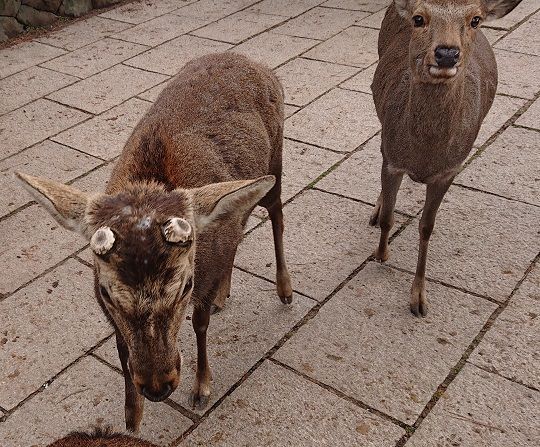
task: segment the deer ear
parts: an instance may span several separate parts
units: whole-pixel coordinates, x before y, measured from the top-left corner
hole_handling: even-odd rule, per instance
[[[15,174],[22,182],[24,187],[34,198],[39,203],[65,228],[84,235],[86,230],[86,226],[84,218],[88,202],[88,196],[75,188],[50,180],[16,172]]]
[[[410,4],[410,0],[394,0],[394,4],[397,12],[401,16],[406,18],[410,16],[410,12],[409,8]]]
[[[224,215],[240,212],[246,212],[253,208],[270,190],[275,185],[275,177],[271,175],[261,177],[256,179],[209,184],[202,187],[190,190],[194,212],[196,229],[200,232]]]
[[[522,0],[485,0],[486,13],[485,22],[490,21],[498,19],[503,17],[513,10]]]

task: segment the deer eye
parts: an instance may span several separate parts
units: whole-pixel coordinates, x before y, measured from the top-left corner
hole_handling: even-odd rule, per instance
[[[182,291],[181,295],[182,299],[184,297],[192,290],[193,286],[193,277],[190,277],[186,282]]]
[[[414,26],[417,27],[422,27],[424,24],[424,19],[423,17],[419,15],[415,15],[413,18]]]
[[[99,291],[101,296],[103,299],[103,300],[112,305],[112,301],[110,296],[106,288],[102,285],[99,286]]]
[[[481,20],[481,17],[477,16],[475,16],[471,21],[471,27],[473,28],[477,28]]]

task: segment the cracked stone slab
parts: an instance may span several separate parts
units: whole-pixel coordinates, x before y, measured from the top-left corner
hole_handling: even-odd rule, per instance
[[[185,442],[186,446],[208,446],[233,447],[261,445],[330,446],[344,445],[351,446],[356,445],[366,447],[391,447],[404,433],[403,429],[340,398],[330,392],[286,369],[267,360],[237,389],[229,396],[217,410],[190,434]]]
[[[453,186],[446,195],[437,215],[437,220],[430,242],[427,264],[427,277],[439,280],[502,301],[506,300],[540,249],[540,241],[536,224],[540,219],[540,208],[487,194]],[[418,217],[410,224],[390,246],[390,256],[388,263],[415,272],[418,247]]]
[[[409,297],[412,275],[371,262],[327,303],[321,309],[318,314],[301,328],[274,356],[278,360],[309,376],[404,422],[412,425],[438,388],[480,330],[496,307],[493,303],[434,283],[427,283],[430,311],[426,318],[416,318],[409,311]]]
[[[506,197],[523,201],[540,206],[540,176],[538,172],[538,148],[540,144],[540,132],[521,128],[511,127],[504,131],[500,136],[477,157],[471,163],[456,179],[457,183],[494,193]]]
[[[338,84],[356,73],[357,69],[350,67],[319,61],[300,58],[296,58],[277,69],[276,74],[282,83],[285,91],[285,101],[290,104],[300,106],[304,106],[313,100]]]
[[[52,47],[38,42],[25,42],[2,50],[0,50],[0,79],[18,72],[66,53],[66,51],[59,48]]]
[[[135,98],[132,98],[124,103],[111,109],[104,113],[95,117],[52,138],[55,141],[68,145],[91,155],[104,159],[109,160],[119,155],[135,126],[152,105],[150,102]]]
[[[252,38],[234,47],[232,51],[245,55],[272,68],[274,68],[295,57],[317,44],[320,41],[304,38],[278,34],[268,31]]]
[[[333,165],[342,158],[342,155],[313,146],[285,139],[283,151],[283,165],[282,188],[281,201],[285,202],[296,194],[326,171]]]
[[[81,78],[85,78],[107,69],[148,49],[147,46],[140,45],[111,38],[105,38],[103,39],[42,64],[43,67],[69,74]]]
[[[382,164],[382,155],[380,150],[381,138],[378,134],[373,138],[360,150],[347,159],[316,184],[317,188],[332,192],[375,205],[381,189],[380,171]],[[414,182],[405,174],[400,188],[396,204],[396,210],[411,215],[415,215],[423,208],[425,193],[425,186]]]
[[[387,7],[390,4],[391,0],[329,0],[322,4],[323,6],[335,8],[373,12],[376,12],[383,8]]]
[[[333,89],[289,118],[285,131],[285,136],[305,142],[339,151],[348,152],[353,150],[380,130],[380,126],[371,95],[339,89]]]
[[[540,390],[540,378],[538,374],[540,367],[540,349],[538,338],[540,331],[540,268],[538,264],[530,273],[515,295],[511,299],[509,305],[500,315],[484,337],[469,359],[471,363],[511,379]]]
[[[197,0],[182,0],[182,4],[176,0],[143,0],[129,3],[100,14],[100,17],[102,17],[132,24],[139,24],[168,13],[177,9],[183,4],[192,3]]]
[[[188,35],[183,35],[150,50],[125,62],[125,64],[131,66],[168,75],[174,75],[189,61],[198,57],[211,53],[225,51],[231,47],[230,44],[223,43]]]
[[[319,191],[308,190],[284,207],[284,220],[285,224],[284,243],[286,258],[294,289],[321,301],[329,294],[358,267],[372,252],[378,239],[379,230],[367,225],[373,207]],[[268,221],[247,236],[240,246],[235,262],[238,267],[275,281],[275,257],[272,242],[271,222]],[[396,230],[403,221],[402,217],[396,216]]]
[[[248,9],[250,11],[265,14],[281,15],[287,17],[294,17],[301,14],[310,9],[322,3],[322,0],[297,0],[293,1],[287,0],[264,0],[261,2],[256,4]]]
[[[496,95],[492,106],[483,122],[476,140],[474,144],[475,147],[480,147],[508,121],[527,101],[524,99],[511,97],[500,95]]]
[[[377,42],[379,31],[374,29],[353,26],[348,28],[314,48],[306,53],[306,57],[324,61],[355,66],[361,68],[365,68],[378,61]],[[363,51],[358,51],[360,47]]]
[[[445,393],[408,442],[406,446],[415,447],[450,446],[471,447],[485,446],[496,447],[536,447],[540,438],[540,429],[537,422],[540,418],[540,394],[536,392],[497,376],[478,369],[471,365],[466,365],[449,387]]]
[[[126,30],[114,36],[120,39],[148,46],[155,46],[179,36],[202,26],[207,22],[199,19],[187,17],[182,17],[172,14],[167,14],[151,20]]]
[[[324,8],[316,7],[274,29],[273,32],[280,34],[285,34],[293,36],[324,40],[329,38],[368,15],[367,13],[359,11],[347,11],[336,9]]]
[[[0,147],[1,157],[7,157],[62,131],[90,117],[90,115],[80,111],[44,99],[40,99],[0,117],[0,132],[1,138]]]
[[[132,26],[129,24],[96,16],[80,21],[71,24],[59,30],[45,35],[36,39],[37,41],[72,51],[84,46],[91,44],[103,38],[122,31]]]
[[[534,95],[540,90],[540,57],[531,55],[510,52],[500,49],[495,49],[494,52],[496,57],[499,77],[498,82],[498,93],[502,93],[513,96],[529,99],[533,99]]]
[[[350,79],[340,84],[340,88],[341,87],[348,89],[366,93],[372,95],[371,86],[377,65],[375,64],[365,69]]]
[[[0,343],[2,347],[0,351],[0,404],[3,408],[11,409],[104,338],[112,333],[112,329],[96,301],[93,290],[93,277],[91,269],[74,260],[68,260],[67,262],[14,294],[0,303]]]
[[[231,295],[227,300],[224,309],[211,317],[208,332],[208,355],[213,377],[212,392],[207,410],[219,399],[283,337],[316,303],[308,298],[296,296],[291,305],[283,305],[276,294],[274,285],[236,269],[233,271]],[[179,388],[171,395],[171,399],[188,408],[188,397],[195,377],[196,361],[196,349],[195,336],[190,321],[185,321],[180,330],[179,345],[184,359]],[[113,365],[120,366],[115,345],[115,340],[111,340],[98,350],[97,354]]]
[[[285,17],[273,15],[259,14],[254,12],[246,11],[241,11],[221,19],[195,31],[192,34],[200,37],[223,41],[228,43],[237,44],[254,35],[259,33],[284,21]]]
[[[208,22],[212,22],[246,8],[251,5],[257,2],[257,0],[200,0],[176,10],[172,13],[182,16],[193,17],[199,18]]]
[[[517,125],[528,127],[540,130],[540,100],[536,100],[518,119],[515,123]]]
[[[101,113],[156,85],[167,79],[164,75],[152,73],[123,65],[118,65],[113,67],[70,86],[60,90],[48,96],[50,99],[97,114]],[[122,83],[117,82],[122,79]]]
[[[3,447],[12,447],[45,445],[73,431],[80,430],[88,431],[94,426],[111,426],[116,431],[123,431],[125,427],[124,418],[124,381],[121,375],[92,357],[85,357],[53,381],[48,387],[19,409],[0,425],[0,437],[3,441]],[[192,425],[192,421],[163,403],[154,403],[146,401],[139,436],[164,447],[177,438]]]
[[[75,251],[83,247],[85,243],[82,237],[70,231],[64,229],[42,208],[37,205],[33,205],[15,214],[0,222],[0,245],[2,249],[2,255],[0,259],[0,267],[4,273],[0,288],[0,294],[5,294],[11,292],[64,259]]]
[[[5,160],[0,162],[0,187],[2,191],[0,198],[0,216],[5,215],[30,201],[30,197],[25,192],[21,182],[14,175],[14,171],[21,171],[28,174],[42,176],[62,182],[71,180],[81,175],[100,164],[101,161],[72,149],[46,139],[44,142]]]
[[[2,100],[0,103],[0,115],[11,111],[52,92],[75,82],[78,81],[78,78],[38,67],[32,67],[28,69],[8,77],[0,80],[0,96]]]

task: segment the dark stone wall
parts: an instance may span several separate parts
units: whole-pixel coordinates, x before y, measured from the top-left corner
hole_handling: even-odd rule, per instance
[[[120,2],[122,0],[0,0],[0,43],[21,33],[26,29],[33,27],[45,26],[54,23],[60,16],[79,17],[93,9],[103,8]]]

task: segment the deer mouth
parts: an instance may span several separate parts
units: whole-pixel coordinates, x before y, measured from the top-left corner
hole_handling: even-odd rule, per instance
[[[458,70],[458,66],[449,67],[449,68],[437,66],[438,65],[430,65],[429,68],[429,73],[433,78],[444,79],[448,79],[452,78],[457,74]]]

